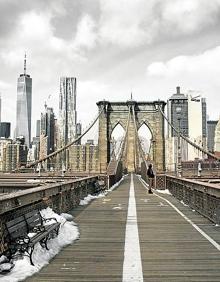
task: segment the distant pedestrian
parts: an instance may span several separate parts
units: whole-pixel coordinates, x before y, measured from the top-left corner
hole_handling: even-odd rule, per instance
[[[154,172],[152,166],[152,164],[149,164],[147,172],[147,175],[149,179],[149,188],[148,193],[152,194],[153,193],[152,190],[153,183],[154,179],[154,175],[155,177]]]

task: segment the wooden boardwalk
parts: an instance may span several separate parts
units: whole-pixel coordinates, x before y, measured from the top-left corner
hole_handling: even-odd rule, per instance
[[[159,198],[156,194],[148,195],[146,189],[135,175],[134,182],[136,204],[143,279],[139,280],[135,279],[127,280],[136,282],[141,281],[164,281],[168,282],[173,281],[220,281],[220,251],[215,247],[203,236],[179,213],[164,199],[168,200],[176,207],[190,220],[194,223],[219,244],[220,244],[220,227],[214,225],[197,213],[177,201],[176,199],[169,195],[157,194],[163,198]],[[119,187],[105,197],[96,200],[87,206],[79,207],[72,211],[75,222],[79,225],[80,233],[80,239],[72,245],[66,247],[51,261],[49,265],[43,268],[40,272],[25,280],[26,282],[40,281],[44,282],[51,281],[103,281],[123,281],[123,271],[125,238],[130,182],[130,177],[126,177]]]

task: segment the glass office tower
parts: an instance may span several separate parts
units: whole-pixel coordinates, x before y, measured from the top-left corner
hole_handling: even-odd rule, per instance
[[[61,77],[60,80],[60,87],[59,108],[59,115],[60,143],[61,147],[67,144],[75,139],[76,135],[76,121],[77,117],[76,108],[76,78],[72,77]]]
[[[32,101],[32,79],[30,75],[26,74],[26,56],[25,54],[24,65],[24,73],[19,76],[17,83],[17,103],[16,124],[16,135],[15,137],[23,136],[25,139],[25,143],[28,147],[29,148],[30,147],[31,137],[31,123]]]

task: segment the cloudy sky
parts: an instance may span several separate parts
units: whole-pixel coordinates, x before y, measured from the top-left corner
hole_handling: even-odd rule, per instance
[[[104,99],[109,100],[128,100],[132,91],[134,100],[150,101],[160,99],[166,101],[175,91],[175,86],[180,85],[183,92],[190,90],[201,91],[203,96],[207,98],[208,112],[211,119],[218,119],[220,112],[220,101],[219,97],[220,83],[220,0],[72,0],[0,0],[0,90],[2,97],[2,121],[11,121],[14,128],[16,112],[16,85],[18,75],[23,72],[23,55],[27,51],[27,71],[33,79],[33,107],[32,118],[34,131],[35,121],[39,119],[45,100],[49,106],[54,107],[57,114],[59,95],[59,76],[73,76],[78,78],[77,97],[78,118],[85,126],[96,114],[97,110],[96,101]]]

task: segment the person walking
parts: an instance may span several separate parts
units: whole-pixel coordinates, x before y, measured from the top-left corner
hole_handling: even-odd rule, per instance
[[[154,176],[155,176],[153,171],[152,164],[149,164],[148,167],[147,171],[147,175],[149,179],[149,186],[148,193],[150,194],[154,193],[152,191],[153,182],[154,180]]]

